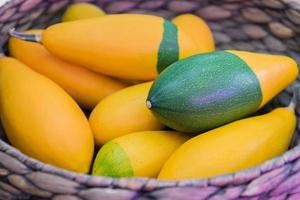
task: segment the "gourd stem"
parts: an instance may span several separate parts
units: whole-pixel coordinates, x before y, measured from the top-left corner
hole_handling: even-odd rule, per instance
[[[146,103],[147,108],[150,109],[152,108],[152,104],[151,101],[147,100]]]
[[[293,94],[290,104],[288,105],[288,109],[292,110],[290,111],[295,111],[299,98],[300,92],[300,86],[296,86],[293,90]]]
[[[10,36],[23,40],[28,41],[41,43],[41,34],[26,34],[19,32],[16,31],[15,28],[13,28],[9,30],[9,32]]]

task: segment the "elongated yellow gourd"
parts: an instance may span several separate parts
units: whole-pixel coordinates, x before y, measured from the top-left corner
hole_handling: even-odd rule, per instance
[[[157,16],[134,14],[120,14],[118,15],[109,15],[102,17],[57,24],[50,26],[40,35],[31,35],[21,34],[12,30],[10,35],[27,40],[34,41],[40,41],[50,52],[67,61],[76,63],[98,72],[112,76],[132,80],[151,80],[155,79],[158,73],[177,60],[202,52],[196,46],[194,40],[184,33],[185,32],[169,21]]]
[[[9,50],[11,55],[24,63],[36,71],[46,76],[54,81],[62,87],[67,92],[82,106],[90,109],[94,108],[99,101],[108,95],[127,86],[127,84],[115,79],[94,72],[75,64],[66,62],[49,53],[41,44],[25,41],[15,38],[10,38],[9,43]],[[32,30],[25,33],[41,33],[43,30]]]
[[[62,18],[62,22],[76,21],[77,20],[92,18],[96,17],[100,17],[105,15],[105,12],[100,8],[95,5],[88,3],[83,2],[81,3],[76,3],[69,6],[65,12]]]
[[[143,132],[138,132],[129,134],[112,140],[103,146],[98,153],[93,166],[93,175],[109,176],[116,177],[143,176],[141,177],[156,177],[164,163],[173,152],[183,143],[188,139],[188,137],[180,133],[172,131],[147,131]]]
[[[74,100],[61,88],[51,80],[35,72],[14,58],[4,57],[0,57],[0,113],[2,124],[10,142],[16,147],[26,154],[47,163],[55,165],[59,167],[77,172],[87,173],[91,164],[94,148],[93,136],[87,120],[84,114]]]
[[[205,178],[225,174],[252,167],[281,154],[286,151],[288,147],[296,126],[296,117],[294,113],[295,101],[288,107],[275,109],[271,112],[267,114],[248,118],[237,121],[207,132],[191,139],[178,148],[165,164],[159,175],[159,179],[180,179]]]
[[[196,46],[197,50],[198,51],[202,53],[213,51],[215,50],[215,48],[213,36],[211,31],[206,22],[199,17],[195,15],[191,14],[183,14],[174,18],[172,21],[179,28],[191,38],[192,38]]]
[[[153,82],[148,82],[129,87],[119,91],[103,99],[95,108],[91,114],[89,121],[95,137],[96,144],[100,145],[105,143],[114,138],[127,134],[134,132],[140,131],[155,130],[161,130],[164,126],[155,118],[151,112],[146,106],[145,102],[150,88]]]

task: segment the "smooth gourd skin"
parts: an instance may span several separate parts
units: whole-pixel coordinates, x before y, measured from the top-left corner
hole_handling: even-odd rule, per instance
[[[227,52],[229,52],[236,55],[240,58],[245,61],[245,62],[251,69],[256,75],[259,81],[260,85],[263,95],[262,101],[259,107],[262,107],[282,90],[288,86],[293,80],[295,80],[298,74],[298,69],[296,61],[289,57],[285,56],[261,54],[255,54],[250,52],[242,51],[237,51],[231,50]]]
[[[76,3],[69,6],[65,12],[62,18],[62,22],[66,22],[79,20],[91,18],[104,16],[105,14],[105,12],[101,9],[95,5],[88,3],[84,3]]]
[[[172,131],[147,131],[143,132],[136,132],[111,140],[102,147],[98,153],[93,166],[93,175],[119,177],[128,177],[132,176],[147,177],[151,177],[156,178],[162,166],[172,153],[183,143],[189,139],[188,137],[180,133]]]
[[[9,47],[10,55],[16,58],[24,63],[34,70],[46,76],[58,84],[67,92],[83,107],[91,109],[95,107],[100,100],[107,96],[129,85],[105,75],[99,74],[78,65],[66,62],[49,53],[41,44],[25,41],[12,37],[9,41]],[[43,30],[32,30],[25,33],[41,33]]]
[[[188,132],[199,133],[222,125],[241,118],[255,112],[294,80],[296,79],[298,72],[297,63],[292,59],[285,56],[277,56],[238,51],[218,51],[218,52],[196,55],[174,63],[163,72],[154,83],[147,98],[148,106],[155,115],[166,125],[176,130],[183,132]]]
[[[183,14],[174,18],[172,21],[174,24],[191,38],[193,39],[193,40],[196,45],[197,51],[201,52],[202,53],[210,52],[215,50],[215,46],[212,32],[204,20],[197,16],[192,14]]]
[[[16,147],[26,154],[42,161],[59,167],[77,172],[88,173],[94,150],[94,145],[93,136],[87,119],[84,114],[74,100],[61,88],[51,80],[37,73],[14,58],[4,57],[0,59],[0,111],[1,121],[10,142]]]
[[[56,24],[49,27],[42,33],[42,43],[50,52],[67,61],[76,63],[91,69],[91,70],[115,77],[132,80],[152,80],[166,67],[179,59],[198,53],[193,40],[169,21],[160,17],[154,16],[134,14],[120,14],[118,15],[108,15],[103,17]],[[177,40],[180,36],[180,41]]]
[[[276,156],[280,155],[286,151],[288,147],[296,126],[296,115],[288,108],[278,108],[267,114],[240,120],[212,130],[191,139],[178,148],[165,164],[162,169],[159,175],[159,179],[165,179],[172,180],[198,178],[206,178],[233,172],[255,166]]]
[[[164,125],[156,119],[149,109],[148,110],[145,104],[148,93],[153,82],[148,82],[129,87],[119,91],[103,99],[95,108],[92,112],[89,121],[95,137],[96,144],[100,145],[105,143],[114,138],[127,134],[134,132],[140,131],[155,130],[159,130],[163,129]]]

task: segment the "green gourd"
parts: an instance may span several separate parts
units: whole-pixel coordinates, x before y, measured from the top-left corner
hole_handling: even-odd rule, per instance
[[[211,129],[241,118],[255,112],[286,87],[297,77],[298,73],[297,63],[289,57],[285,56],[261,54],[242,51],[217,51],[217,52],[195,55],[177,62],[173,64],[163,71],[151,87],[147,100],[147,106],[162,123],[178,131],[198,133]]]

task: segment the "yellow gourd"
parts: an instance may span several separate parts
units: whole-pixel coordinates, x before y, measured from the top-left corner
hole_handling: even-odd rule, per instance
[[[295,102],[292,102],[289,107],[275,109],[271,112],[267,114],[243,119],[212,130],[191,139],[178,148],[165,164],[162,169],[159,175],[159,179],[180,179],[205,178],[225,174],[252,167],[281,154],[286,151],[288,147],[296,126],[296,117],[294,111]]]
[[[84,114],[74,100],[61,88],[51,80],[35,72],[16,59],[8,57],[0,57],[0,113],[1,121],[10,142],[24,153],[46,163],[52,164],[65,169],[72,170],[76,172],[87,173],[91,164],[94,148],[93,136],[87,120]]]
[[[84,19],[98,17],[104,16],[105,14],[105,12],[100,8],[95,5],[88,3],[84,3],[78,3],[70,5],[65,12],[62,18],[62,22],[74,21]]]
[[[15,38],[10,38],[9,43],[9,50],[11,55],[24,63],[36,71],[46,76],[54,81],[62,87],[67,92],[83,107],[91,109],[94,108],[99,101],[106,96],[111,94],[127,86],[128,84],[104,75],[96,73],[80,66],[75,64],[69,63],[58,58],[48,52],[41,44],[25,41]],[[43,30],[32,30],[25,33],[41,33]]]
[[[158,74],[171,64],[178,60],[201,52],[196,46],[194,40],[187,35],[183,30],[167,20],[160,17],[147,15],[135,14],[120,14],[116,15],[107,15],[103,17],[56,24],[49,27],[40,35],[30,34],[22,34],[12,30],[10,34],[16,37],[31,41],[40,42],[51,52],[55,55],[67,61],[76,63],[97,72],[116,77],[131,80],[152,80],[156,78]]]
[[[172,21],[177,27],[182,29],[190,38],[192,38],[197,47],[198,51],[203,53],[206,52],[214,51],[215,49],[213,35],[210,29],[204,20],[197,16],[192,14],[183,14],[174,18]]]
[[[111,140],[102,147],[98,153],[93,166],[93,175],[120,177],[138,176],[149,177],[156,177],[164,163],[173,152],[184,142],[188,139],[188,137],[180,133],[172,131],[146,131],[144,132],[139,132],[133,133]]]
[[[151,112],[146,106],[145,102],[150,88],[153,82],[148,82],[129,87],[121,90],[103,99],[95,108],[92,112],[89,121],[94,134],[96,144],[100,145],[105,143],[114,138],[127,134],[134,132],[140,131],[155,130],[161,130],[164,126],[155,118]]]

